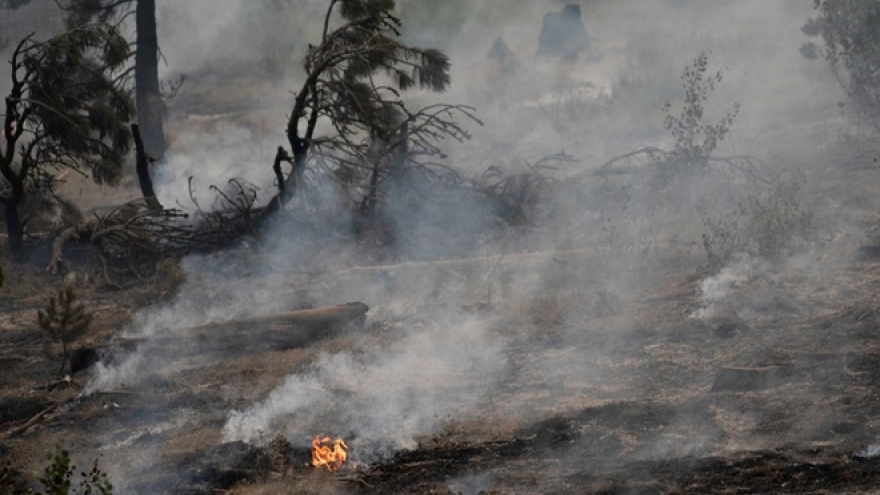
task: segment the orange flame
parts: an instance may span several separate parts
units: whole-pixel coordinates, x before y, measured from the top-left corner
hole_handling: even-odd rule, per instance
[[[311,443],[312,449],[312,465],[316,468],[324,467],[333,472],[339,471],[347,459],[347,451],[348,447],[341,438],[332,442],[332,448],[331,446],[331,437],[321,437],[317,434]]]

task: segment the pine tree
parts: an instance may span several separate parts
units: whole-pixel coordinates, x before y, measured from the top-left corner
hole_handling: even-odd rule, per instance
[[[123,83],[134,91],[137,110],[137,116],[146,151],[161,161],[164,157],[167,144],[164,133],[164,121],[166,110],[158,74],[159,52],[156,13],[156,0],[68,0],[61,4],[63,9],[68,12],[68,21],[71,26],[83,25],[94,21],[107,22],[116,19],[123,19],[133,12],[135,20],[135,38],[134,65],[126,68],[122,75]],[[133,89],[130,83],[133,76]]]
[[[401,21],[391,13],[395,7],[395,0],[330,0],[324,19],[320,44],[309,46],[305,61],[306,78],[297,93],[287,128],[287,137],[292,150],[293,171],[285,178],[279,176],[279,194],[276,206],[284,205],[293,197],[314,148],[320,147],[322,156],[333,155],[338,166],[354,170],[364,165],[359,160],[374,153],[375,143],[385,143],[386,148],[404,133],[429,131],[423,127],[406,125],[415,116],[408,111],[400,98],[400,92],[417,87],[437,92],[444,92],[450,84],[449,58],[441,50],[417,48],[406,44],[401,40]],[[334,135],[316,139],[315,132],[321,118],[328,120],[334,130]],[[382,74],[393,80],[392,87],[377,84],[375,76]],[[337,13],[342,23],[334,28],[331,22]]]
[[[52,188],[51,171],[67,168],[90,173],[95,182],[114,184],[121,178],[123,161],[131,145],[131,133],[126,123],[134,116],[134,106],[129,96],[117,86],[114,76],[130,54],[128,43],[112,25],[93,24],[77,27],[46,41],[37,41],[29,36],[20,41],[13,52],[11,63],[11,88],[5,99],[5,114],[0,132],[0,203],[4,208],[11,253],[21,252],[24,232],[19,207],[27,194],[40,194]]]
[[[62,343],[62,360],[59,374],[63,374],[70,355],[70,344],[88,332],[93,319],[93,314],[87,311],[83,303],[77,303],[77,297],[75,291],[72,287],[66,287],[58,292],[57,296],[51,297],[45,310],[38,311],[38,322],[51,341]]]

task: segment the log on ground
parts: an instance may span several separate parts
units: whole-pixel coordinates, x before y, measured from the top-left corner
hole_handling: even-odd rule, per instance
[[[111,361],[121,354],[140,349],[159,349],[164,357],[181,358],[192,356],[234,356],[269,350],[281,350],[304,346],[321,339],[362,329],[369,308],[366,304],[355,302],[341,305],[294,311],[280,314],[209,323],[201,326],[176,329],[166,329],[148,338],[118,338],[97,349],[105,362]]]

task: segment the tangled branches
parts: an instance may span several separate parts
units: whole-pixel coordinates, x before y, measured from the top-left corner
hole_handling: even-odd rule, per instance
[[[87,242],[94,247],[102,263],[107,281],[112,281],[109,273],[112,268],[117,268],[143,279],[148,278],[153,273],[158,262],[164,257],[180,257],[192,250],[192,226],[182,221],[189,215],[178,210],[154,210],[148,207],[144,200],[136,200],[118,207],[105,216],[97,216],[92,220],[69,227],[57,237],[53,243],[53,255],[47,270],[56,274],[64,263],[63,250],[66,243],[73,241]]]
[[[473,183],[473,187],[487,200],[494,214],[508,225],[520,225],[528,223],[534,223],[534,215],[528,214],[535,210],[542,198],[546,197],[557,181],[549,174],[558,170],[558,163],[571,163],[575,161],[572,156],[562,153],[558,153],[545,156],[534,164],[526,163],[528,170],[523,172],[510,175],[506,175],[499,167],[493,166],[488,169]]]
[[[672,151],[667,151],[659,148],[644,146],[612,158],[603,164],[594,174],[603,177],[614,175],[633,173],[645,165],[652,165],[657,167],[657,172],[663,174],[663,179],[670,180],[676,172],[682,172],[686,165],[691,164],[688,157]],[[722,157],[708,155],[701,157],[702,169],[701,174],[708,175],[715,174],[726,176],[737,174],[748,180],[767,185],[776,185],[779,181],[778,174],[769,169],[763,161],[756,157],[748,155],[738,155]]]

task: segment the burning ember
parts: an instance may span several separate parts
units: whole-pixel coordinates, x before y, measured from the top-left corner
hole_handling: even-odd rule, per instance
[[[347,459],[347,451],[348,447],[342,439],[337,439],[331,443],[331,437],[322,437],[316,435],[311,444],[312,448],[312,465],[316,468],[326,467],[329,471],[334,472],[339,471]]]

